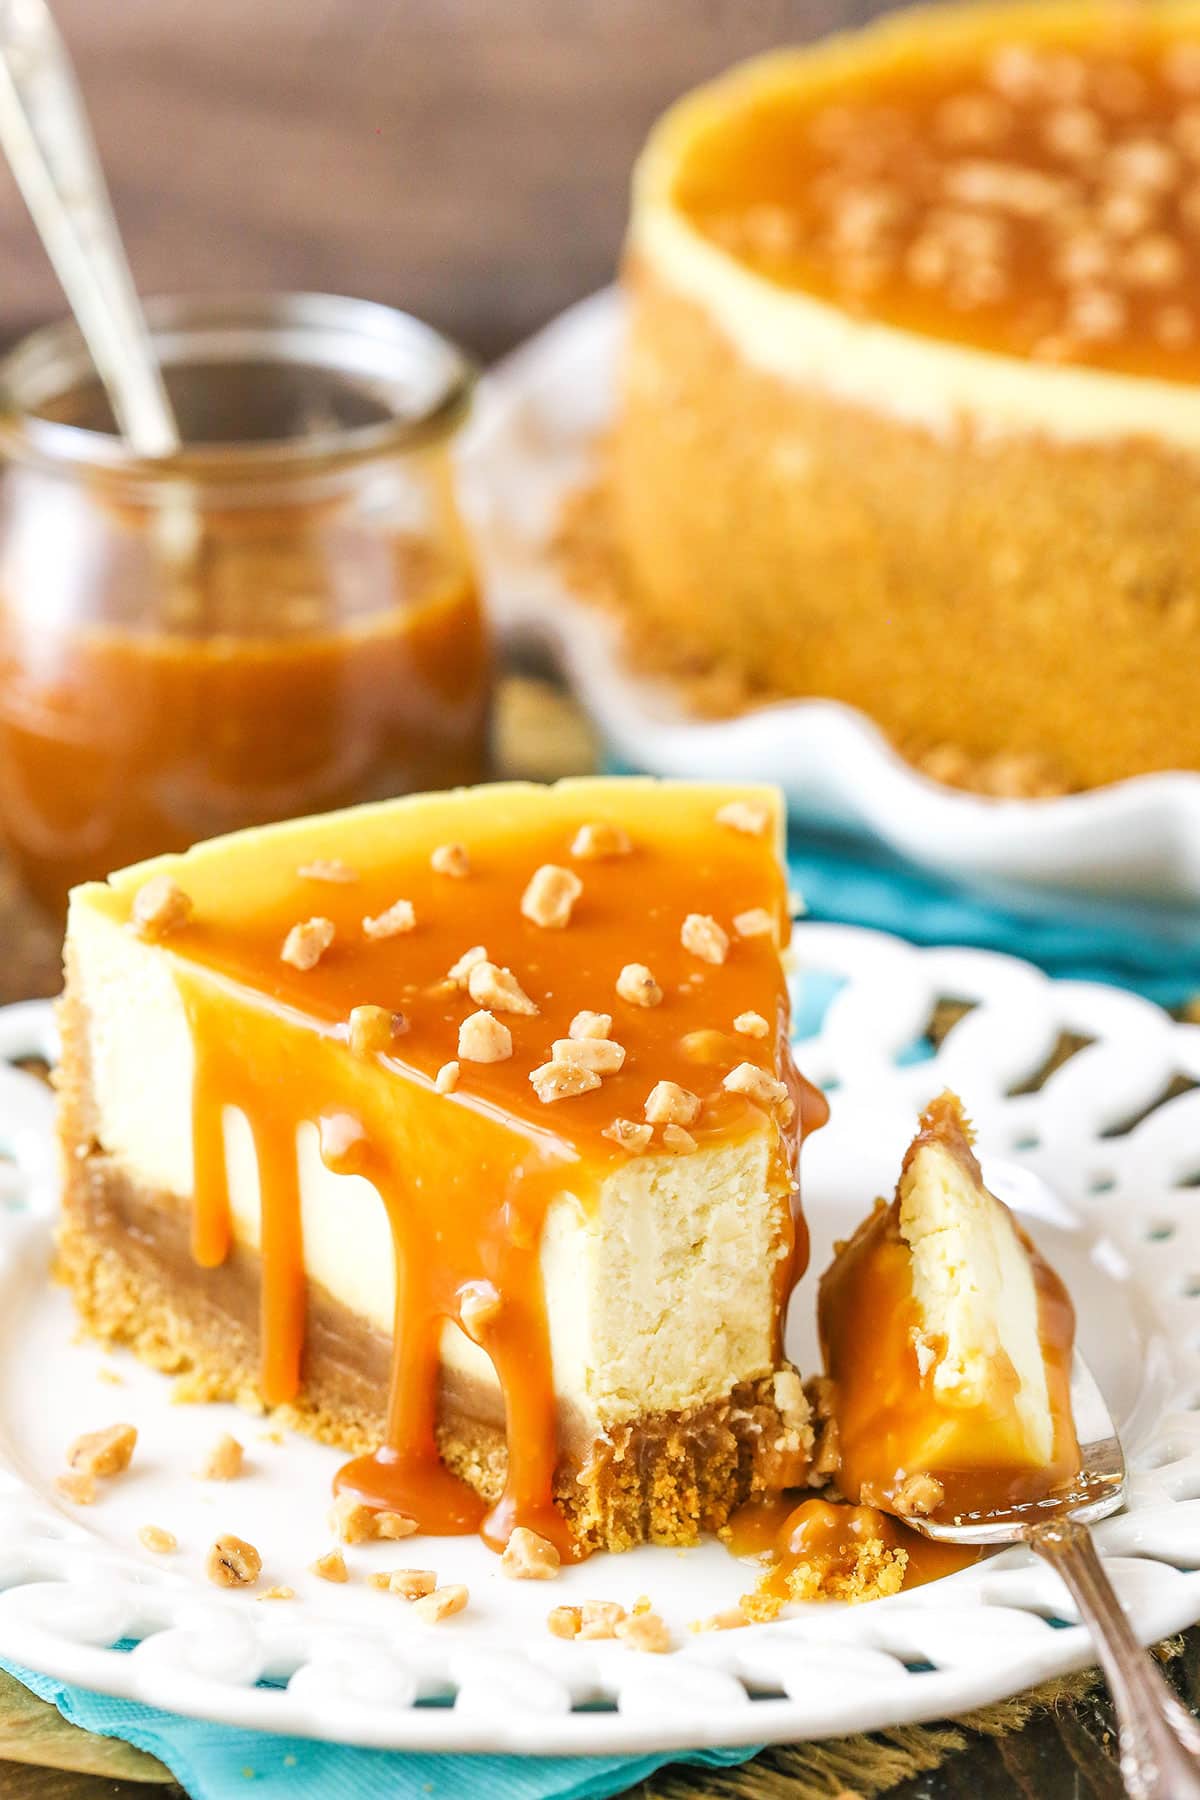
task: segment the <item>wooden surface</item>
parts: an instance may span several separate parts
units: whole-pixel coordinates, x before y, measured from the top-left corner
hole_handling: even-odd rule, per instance
[[[205,0],[53,0],[83,83],[138,281],[144,291],[266,286],[313,287],[407,305],[489,356],[610,277],[622,231],[630,161],[649,123],[670,97],[741,56],[880,10],[871,0]],[[0,183],[0,336],[62,309],[55,282],[6,172]]]

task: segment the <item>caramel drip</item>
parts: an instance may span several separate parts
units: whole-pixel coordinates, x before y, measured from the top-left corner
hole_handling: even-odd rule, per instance
[[[982,1554],[977,1548],[935,1542],[878,1509],[811,1497],[798,1501],[795,1493],[747,1504],[733,1516],[726,1541],[735,1555],[762,1555],[769,1559],[769,1569],[759,1591],[784,1602],[791,1598],[791,1577],[802,1565],[838,1575],[850,1574],[864,1543],[875,1540],[888,1549],[904,1549],[907,1557],[903,1583],[904,1590],[926,1584],[977,1562]]]
[[[295,1126],[278,1114],[256,1107],[250,1121],[259,1173],[261,1200],[261,1388],[263,1401],[271,1407],[291,1401],[299,1390],[306,1310],[306,1284],[302,1243]]]

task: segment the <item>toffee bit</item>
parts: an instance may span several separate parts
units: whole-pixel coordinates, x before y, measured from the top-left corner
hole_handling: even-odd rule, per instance
[[[281,960],[303,972],[311,971],[320,961],[335,939],[335,925],[327,918],[318,916],[293,926],[287,935],[280,953]]]
[[[715,816],[716,822],[729,829],[751,836],[762,836],[771,820],[767,807],[744,801],[732,801],[719,808]]]
[[[461,989],[466,989],[470,972],[478,965],[489,960],[486,948],[482,945],[476,945],[467,950],[452,966],[447,972],[447,979],[452,985]]]
[[[623,829],[606,822],[593,822],[582,825],[577,832],[571,846],[571,854],[581,860],[602,860],[629,855],[633,849],[632,839]]]
[[[71,1470],[58,1475],[55,1479],[55,1489],[67,1500],[76,1505],[90,1505],[95,1502],[97,1495],[96,1479],[91,1473]]]
[[[625,1608],[618,1603],[605,1601],[584,1601],[580,1608],[580,1625],[578,1637],[589,1640],[598,1640],[615,1638],[616,1628],[627,1616]]]
[[[661,1654],[669,1652],[672,1647],[670,1634],[663,1619],[653,1611],[638,1612],[617,1623],[614,1629],[615,1637],[624,1642],[629,1649],[642,1653]]]
[[[791,1098],[786,1083],[773,1077],[757,1065],[749,1062],[742,1062],[725,1076],[722,1085],[727,1091],[742,1094],[767,1110],[781,1106]]]
[[[714,965],[724,964],[729,948],[729,936],[712,916],[692,913],[686,916],[681,929],[681,943],[688,952],[704,962]]]
[[[701,1110],[701,1099],[694,1093],[671,1081],[660,1081],[653,1088],[647,1098],[644,1109],[645,1118],[652,1124],[673,1124],[685,1126],[695,1122]]]
[[[170,1531],[152,1524],[147,1524],[140,1528],[137,1535],[140,1543],[148,1550],[157,1555],[168,1555],[174,1553],[178,1548],[177,1538]]]
[[[557,1606],[548,1613],[546,1623],[551,1634],[561,1639],[574,1639],[579,1635],[581,1623],[581,1609],[576,1606]]]
[[[774,936],[775,921],[771,913],[763,907],[749,909],[736,915],[733,921],[735,931],[740,938],[753,938],[761,936]]]
[[[752,1011],[740,1013],[734,1020],[734,1029],[738,1034],[760,1039],[768,1035],[769,1027],[767,1020],[759,1013]]]
[[[438,1070],[435,1079],[435,1089],[440,1094],[447,1094],[452,1093],[457,1089],[460,1075],[460,1064],[456,1061],[449,1061],[441,1066]]]
[[[458,1038],[458,1055],[461,1060],[484,1064],[507,1060],[512,1054],[512,1038],[509,1029],[488,1010],[480,1010],[471,1014],[460,1024]]]
[[[344,1544],[356,1544],[374,1540],[376,1534],[376,1513],[374,1509],[348,1495],[340,1495],[329,1512],[329,1524],[338,1540]]]
[[[689,1154],[697,1148],[696,1139],[682,1126],[669,1122],[663,1127],[662,1140],[664,1147],[674,1154]]]
[[[364,917],[362,923],[365,936],[372,940],[384,940],[411,932],[416,924],[415,912],[412,902],[406,899],[398,899],[380,915]]]
[[[575,905],[583,890],[583,884],[574,872],[552,864],[540,866],[530,880],[521,899],[520,908],[522,915],[532,923],[543,929],[563,929],[568,925]]]
[[[749,1624],[749,1620],[738,1604],[723,1611],[689,1623],[688,1630],[695,1633],[702,1633],[722,1631],[744,1627]]]
[[[436,847],[431,854],[431,867],[435,873],[455,879],[464,879],[470,874],[471,866],[468,851],[461,843],[448,843]]]
[[[256,1597],[259,1602],[295,1599],[295,1590],[290,1585],[274,1585]]]
[[[186,925],[192,919],[193,903],[189,895],[168,875],[162,874],[149,878],[135,893],[131,909],[131,925],[137,935],[152,940],[166,935]]]
[[[208,1552],[205,1567],[208,1579],[215,1585],[232,1588],[254,1585],[261,1573],[262,1558],[255,1546],[229,1533],[217,1539]]]
[[[632,962],[622,968],[616,982],[616,991],[621,998],[632,1004],[647,1008],[657,1007],[663,999],[663,991],[646,965]]]
[[[496,1011],[535,1017],[540,1009],[525,992],[510,969],[486,960],[475,964],[468,973],[467,988],[470,997],[480,1006]]]
[[[575,1015],[568,1028],[568,1036],[573,1039],[607,1039],[611,1034],[613,1021],[611,1014],[582,1010]]]
[[[653,1136],[653,1126],[647,1123],[641,1123],[623,1118],[618,1118],[602,1130],[601,1135],[617,1144],[624,1150],[631,1154],[639,1154],[645,1152],[650,1146]]]
[[[577,1062],[550,1061],[531,1071],[529,1079],[540,1101],[546,1104],[581,1095],[601,1086],[601,1076]]]
[[[437,1576],[433,1570],[407,1569],[395,1569],[388,1574],[387,1585],[389,1591],[398,1594],[406,1600],[415,1601],[433,1593],[437,1587]]]
[[[111,1477],[123,1472],[129,1467],[137,1441],[137,1431],[134,1425],[123,1423],[80,1435],[68,1448],[67,1461],[71,1470],[94,1477]]]
[[[917,1472],[905,1476],[894,1494],[892,1503],[896,1512],[903,1518],[923,1518],[933,1513],[946,1497],[941,1481],[928,1472]]]
[[[318,858],[300,866],[297,871],[299,879],[336,884],[353,884],[359,880],[359,871],[338,858],[322,859]]]
[[[558,1039],[552,1042],[552,1060],[556,1062],[570,1062],[591,1070],[601,1075],[617,1073],[623,1065],[626,1053],[622,1045],[609,1039],[595,1037]]]
[[[502,1573],[513,1580],[548,1580],[558,1577],[562,1559],[554,1544],[529,1528],[517,1526],[512,1532],[502,1555],[500,1564]]]
[[[323,1580],[337,1584],[345,1584],[349,1579],[347,1567],[342,1550],[334,1549],[318,1557],[309,1567],[311,1573]]]
[[[230,1434],[224,1433],[210,1447],[196,1472],[199,1479],[215,1481],[229,1481],[238,1478],[243,1473],[244,1451],[242,1444]]]
[[[413,1613],[423,1621],[431,1624],[440,1622],[463,1611],[469,1602],[469,1589],[463,1584],[436,1588],[430,1593],[414,1601],[412,1605]]]
[[[417,1520],[408,1515],[395,1511],[385,1510],[377,1513],[375,1523],[375,1536],[381,1541],[399,1541],[416,1534],[419,1528]]]
[[[407,1032],[408,1024],[404,1015],[376,1005],[365,1004],[352,1007],[348,1021],[348,1041],[351,1051],[357,1055],[384,1054],[391,1048],[396,1040]]]

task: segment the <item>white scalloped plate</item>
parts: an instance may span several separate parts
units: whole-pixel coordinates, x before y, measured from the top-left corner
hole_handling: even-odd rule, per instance
[[[610,422],[622,317],[619,296],[610,288],[573,307],[497,367],[486,380],[463,454],[463,494],[475,530],[490,607],[501,630],[515,640],[531,637],[549,646],[616,752],[631,764],[663,775],[775,781],[784,788],[795,817],[815,823],[867,831],[907,858],[1019,902],[1031,890],[1068,892],[1113,919],[1128,916],[1120,901],[1138,900],[1137,925],[1147,930],[1146,906],[1160,910],[1162,930],[1184,908],[1180,929],[1194,932],[1200,899],[1200,773],[1148,775],[1082,794],[1035,802],[989,800],[945,788],[914,771],[861,712],[820,699],[780,703],[728,720],[704,723],[688,717],[670,686],[635,676],[623,662],[613,621],[571,594],[547,548],[562,501],[589,468],[596,441]]]
[[[228,1409],[172,1406],[169,1379],[74,1340],[68,1299],[45,1279],[57,1193],[48,1092],[6,1064],[28,1052],[54,1053],[49,1007],[34,1005],[0,1011],[0,1220],[0,1656],[88,1687],[213,1721],[380,1747],[537,1753],[615,1753],[800,1739],[954,1715],[1090,1661],[1090,1645],[1054,1575],[1018,1550],[896,1599],[858,1607],[804,1606],[777,1623],[717,1634],[689,1635],[686,1623],[729,1604],[755,1577],[718,1545],[597,1557],[552,1585],[508,1583],[476,1540],[446,1539],[351,1549],[352,1584],[333,1588],[304,1572],[329,1541],[324,1520],[337,1453],[294,1436],[273,1442],[264,1423]],[[1140,1637],[1149,1642],[1200,1618],[1200,1090],[1155,1105],[1175,1074],[1200,1082],[1200,1031],[1115,988],[1051,981],[1018,960],[973,951],[916,949],[874,932],[805,923],[796,933],[802,999],[837,990],[800,1060],[831,1093],[832,1121],[806,1150],[805,1203],[813,1230],[815,1267],[893,1178],[918,1105],[949,1082],[968,1100],[989,1174],[1064,1274],[1077,1302],[1081,1342],[1121,1426],[1134,1471],[1129,1512],[1101,1526],[1098,1537]],[[617,1643],[561,1643],[545,1631],[548,1606],[597,1596],[630,1601],[646,1592],[682,1646],[671,1657],[641,1657]],[[69,1509],[52,1485],[72,1435],[125,1417],[140,1428],[136,1463],[91,1509]],[[469,1611],[437,1627],[422,1627],[401,1601],[367,1587],[363,1574],[402,1561],[471,1586]],[[261,1547],[266,1583],[294,1585],[296,1600],[265,1602],[212,1589],[202,1577],[203,1551],[220,1531],[235,1531]],[[227,1427],[247,1444],[249,1472],[234,1484],[199,1483],[190,1474],[202,1447]],[[944,995],[978,1002],[930,1059],[912,1060],[935,1001]],[[1092,1040],[1034,1093],[1014,1093],[1042,1068],[1062,1029]],[[804,1367],[814,1366],[811,1280],[802,1291],[789,1347]],[[136,1541],[142,1524],[168,1526],[181,1541],[177,1557],[154,1559]]]

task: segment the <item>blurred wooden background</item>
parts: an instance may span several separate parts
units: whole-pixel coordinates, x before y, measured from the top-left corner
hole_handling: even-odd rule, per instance
[[[54,0],[86,94],[139,284],[144,291],[304,285],[408,306],[489,357],[610,276],[621,236],[630,163],[649,124],[670,97],[741,56],[864,18],[882,6],[873,0],[203,0]],[[61,298],[6,170],[0,170],[0,339],[62,310]]]

